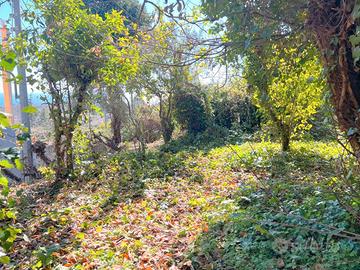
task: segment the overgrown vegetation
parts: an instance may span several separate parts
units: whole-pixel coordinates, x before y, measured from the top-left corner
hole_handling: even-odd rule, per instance
[[[11,124],[12,116],[0,114],[1,144],[0,151],[0,269],[170,269],[265,269],[354,270],[360,268],[360,237],[359,102],[359,5],[355,0],[235,1],[206,0],[190,3],[181,0],[163,1],[33,0],[23,13],[26,28],[19,36],[11,32],[0,55],[3,74],[9,73],[14,84],[24,83],[26,79],[45,104],[19,108],[24,113],[32,113],[32,133],[20,124]],[[30,146],[36,158],[36,169],[22,166],[21,145],[24,141]],[[13,75],[16,65],[28,65],[28,78]],[[10,149],[3,149],[8,132],[15,132],[17,138]],[[33,180],[26,183],[12,173],[13,168]]]
[[[134,153],[98,160],[91,164],[82,178],[65,186],[52,197],[47,190],[53,183],[52,176],[46,181],[29,186],[25,185],[18,187],[20,213],[19,220],[25,229],[26,239],[16,243],[14,261],[20,263],[23,269],[36,264],[40,268],[45,263],[52,268],[63,265],[73,268],[84,268],[89,267],[113,269],[120,266],[126,269],[167,268],[176,267],[187,270],[191,265],[196,269],[238,269],[241,265],[245,269],[257,269],[280,268],[291,269],[295,267],[327,269],[356,269],[359,263],[358,225],[350,214],[337,202],[336,197],[328,187],[335,179],[340,182],[333,161],[342,153],[342,149],[335,144],[295,142],[289,154],[281,154],[279,144],[249,142],[240,146],[230,145],[206,151],[181,151],[175,154],[156,151],[147,154],[145,160]],[[44,199],[38,202],[38,196]],[[27,249],[16,249],[21,246]]]
[[[340,204],[335,194],[329,190],[332,181],[342,181],[334,176],[336,169],[331,166],[331,160],[339,155],[341,149],[331,146],[298,143],[294,145],[294,150],[287,154],[274,154],[274,145],[258,144],[248,147],[248,151],[242,147],[233,149],[237,152],[235,166],[232,161],[229,165],[233,168],[243,167],[252,171],[254,177],[242,183],[239,191],[227,203],[233,205],[226,215],[218,215],[210,218],[210,229],[200,237],[191,256],[195,269],[292,269],[296,268],[305,269],[358,269],[359,263],[358,226],[352,217]]]
[[[17,216],[16,215],[15,202],[14,198],[10,195],[9,180],[6,178],[10,176],[14,177],[10,169],[22,169],[22,165],[19,156],[19,152],[14,145],[10,147],[0,149],[0,218],[0,264],[6,265],[10,262],[10,253],[13,245],[21,231],[15,224]],[[0,133],[2,137],[11,130],[15,130],[18,132],[17,143],[22,144],[29,136],[29,132],[20,125],[12,125],[9,118],[4,114],[0,112]],[[18,60],[14,51],[9,49],[0,52],[0,66],[3,72],[12,72],[14,69]]]

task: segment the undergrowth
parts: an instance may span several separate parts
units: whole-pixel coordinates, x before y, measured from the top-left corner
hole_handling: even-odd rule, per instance
[[[201,235],[195,245],[190,256],[195,269],[329,269],[347,269],[352,270],[359,269],[360,261],[360,231],[356,219],[338,202],[336,194],[329,191],[329,183],[334,181],[337,172],[334,163],[343,150],[335,144],[300,142],[293,144],[293,150],[289,153],[279,153],[279,145],[268,143],[247,144],[240,146],[232,146],[227,165],[233,170],[245,169],[251,171],[253,177],[244,182],[238,192],[230,202],[236,210],[230,213],[224,218],[209,218],[210,226],[209,231]],[[228,152],[224,148],[213,152],[223,151]]]
[[[149,151],[145,157],[131,152],[99,158],[79,166],[77,180],[64,183],[54,194],[49,192],[54,182],[52,171],[43,170],[47,176],[44,181],[30,185],[24,184],[17,187],[18,206],[23,214],[18,217],[18,227],[22,228],[22,238],[16,241],[8,269],[112,269],[341,269],[359,269],[359,232],[355,218],[337,201],[336,194],[331,192],[332,183],[340,180],[335,163],[342,150],[336,143],[294,142],[290,153],[280,153],[280,145],[271,143],[250,143],[176,151]],[[353,208],[358,207],[353,199]]]

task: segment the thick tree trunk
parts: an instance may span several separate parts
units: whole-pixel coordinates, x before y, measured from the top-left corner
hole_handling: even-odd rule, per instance
[[[323,59],[325,66],[329,72],[328,79],[332,93],[332,100],[339,125],[342,131],[347,133],[349,137],[349,141],[360,164],[360,75],[359,68],[355,66],[354,60],[352,54],[352,46],[349,40],[350,36],[354,34],[356,30],[356,25],[351,16],[356,0],[311,0],[309,7],[309,25],[316,35],[319,47],[322,53]]]

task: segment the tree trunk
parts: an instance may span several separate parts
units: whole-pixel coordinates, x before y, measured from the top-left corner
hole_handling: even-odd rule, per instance
[[[161,119],[162,135],[163,139],[165,143],[169,143],[172,138],[173,131],[174,129],[173,124],[172,124],[170,119],[164,118]]]
[[[329,72],[328,77],[328,81],[330,85],[332,94],[332,102],[335,108],[335,113],[340,127],[342,131],[347,133],[354,153],[360,164],[360,119],[359,115],[360,103],[360,74],[359,67],[355,66],[354,59],[352,53],[352,46],[349,38],[356,32],[356,25],[351,16],[356,0],[344,0],[340,1],[336,0],[311,0],[309,6],[309,18],[308,23],[315,34],[322,54],[324,64]]]
[[[141,160],[145,160],[146,154],[146,149],[147,147],[145,139],[143,135],[144,135],[143,131],[140,131],[138,138],[140,148],[139,149],[141,157]]]
[[[56,179],[61,179],[63,175],[65,164],[65,154],[62,147],[62,139],[64,130],[63,123],[63,117],[61,108],[62,108],[61,104],[62,100],[59,94],[53,86],[49,79],[49,83],[52,97],[52,105],[49,104],[50,114],[53,121],[54,127],[54,144],[56,159],[56,165],[55,169],[56,173]]]
[[[290,150],[290,138],[291,136],[288,128],[287,127],[283,127],[283,130],[281,131],[281,135],[282,151],[285,152],[289,152]]]
[[[84,84],[79,87],[77,98],[77,103],[74,109],[73,113],[69,118],[67,124],[63,126],[57,128],[63,129],[61,133],[63,136],[60,136],[60,143],[62,146],[61,152],[62,160],[61,162],[57,164],[57,179],[61,180],[70,176],[73,176],[74,170],[74,155],[72,141],[73,143],[73,135],[79,120],[79,118],[84,110],[84,106],[87,87],[88,85]],[[64,136],[65,142],[62,140]],[[56,158],[59,160],[59,157]],[[58,151],[56,154],[58,155]]]
[[[72,175],[74,171],[74,154],[72,142],[73,140],[73,133],[75,129],[75,125],[74,127],[70,127],[66,135],[66,141],[64,142],[65,152],[65,160],[66,164],[65,171],[65,175],[63,176],[67,177],[72,176]]]
[[[56,178],[58,179],[62,178],[63,174],[63,169],[65,166],[64,160],[64,156],[63,152],[61,148],[62,143],[61,140],[61,132],[59,131],[57,126],[55,124],[55,134],[54,143],[56,159],[56,169],[55,167],[56,174]]]
[[[122,136],[121,132],[122,124],[122,120],[120,116],[117,112],[112,112],[111,116],[111,120],[112,138],[112,143],[114,147],[114,149],[117,149],[119,145],[122,141]]]

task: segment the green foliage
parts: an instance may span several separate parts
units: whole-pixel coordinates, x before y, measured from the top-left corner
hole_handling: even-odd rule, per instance
[[[0,181],[0,188],[1,192],[0,199],[1,199],[0,204],[1,208],[0,213],[0,248],[1,246],[0,254],[0,262],[4,263],[9,262],[9,258],[6,254],[10,251],[13,244],[21,230],[15,227],[13,224],[16,219],[16,214],[14,210],[14,200],[10,197],[8,197],[9,192],[8,181],[4,176],[1,176]]]
[[[13,71],[16,65],[16,54],[15,52],[10,50],[11,51],[4,52],[6,53],[2,52],[0,53],[1,59],[0,65],[4,70],[9,72]]]
[[[119,12],[115,11],[106,15],[104,19],[96,15],[88,14],[86,10],[82,9],[83,5],[82,1],[70,0],[72,1],[55,1],[50,5],[49,0],[38,0],[36,3],[39,10],[41,11],[47,27],[46,31],[34,45],[40,62],[46,67],[52,76],[58,80],[65,78],[69,83],[88,84],[100,75],[105,82],[112,85],[118,82],[124,82],[130,74],[136,71],[136,37],[128,37],[128,30],[124,24],[124,18]],[[112,37],[115,35],[123,35],[123,38],[115,42]],[[124,48],[119,51],[119,46]],[[59,25],[55,22],[61,22]]]
[[[172,139],[175,128],[175,118],[174,114],[176,102],[176,96],[187,91],[189,87],[194,87],[190,83],[195,79],[190,77],[190,71],[189,67],[185,67],[177,66],[177,63],[182,61],[184,47],[178,45],[179,41],[175,22],[164,22],[160,20],[158,25],[153,31],[152,35],[144,43],[143,62],[137,74],[127,85],[127,91],[132,92],[136,92],[138,96],[143,96],[148,100],[155,100],[157,104],[161,127],[162,136],[165,143],[167,143]],[[160,58],[165,65],[159,65]],[[153,44],[157,44],[155,47]]]
[[[16,216],[16,211],[14,210],[15,202],[13,198],[9,195],[10,191],[8,178],[4,177],[3,172],[0,172],[0,250],[0,264],[10,264],[10,258],[7,253],[12,249],[13,244],[21,230],[15,226]],[[1,170],[16,168],[20,170],[22,169],[22,165],[19,159],[19,154],[18,149],[14,148],[0,149],[0,166]],[[18,142],[20,144],[28,138],[25,134],[26,130],[21,127],[21,125],[11,125],[9,119],[4,114],[0,113],[0,134],[2,138],[5,129],[13,129],[19,131]],[[1,60],[0,67],[6,71],[12,72],[16,65],[16,54],[12,51],[0,51]]]
[[[206,130],[201,133],[188,133],[166,144],[161,147],[161,151],[166,152],[176,153],[178,152],[185,151],[189,152],[197,150],[206,150],[211,149],[215,147],[223,146],[227,141],[234,139],[239,139],[239,135],[238,133],[230,139],[230,133],[228,129],[215,125],[210,125]]]
[[[48,247],[40,247],[35,253],[35,254],[38,259],[37,263],[33,266],[32,265],[32,269],[43,269],[50,266],[53,262],[53,253],[59,250],[60,248],[60,246],[56,244]]]
[[[247,63],[246,76],[254,94],[254,101],[268,121],[268,125],[275,130],[274,134],[279,136],[282,140],[283,144],[283,150],[287,150],[290,139],[300,135],[311,128],[309,120],[316,114],[323,101],[323,95],[324,83],[322,75],[322,69],[313,48],[299,49],[274,47],[271,47],[272,55],[268,55],[271,51],[264,52],[260,55],[255,54],[247,58]],[[258,72],[252,72],[255,68]]]
[[[215,22],[212,26],[210,33],[212,34],[225,32],[223,39],[225,42],[230,41],[234,44],[232,52],[229,56],[232,56],[232,60],[237,61],[239,53],[241,56],[253,54],[253,49],[261,48],[263,46],[267,47],[270,44],[282,44],[295,41],[291,37],[297,34],[304,24],[306,17],[306,1],[302,0],[287,1],[285,0],[276,0],[270,2],[266,0],[257,0],[253,1],[247,0],[232,1],[202,0],[202,11],[210,20]]]
[[[336,158],[342,151],[339,146],[322,143],[300,143],[294,143],[294,149],[289,154],[279,153],[280,146],[269,143],[247,144],[232,148],[233,157],[229,164],[232,169],[241,171],[241,167],[252,172],[254,177],[250,177],[242,183],[239,191],[231,200],[233,207],[225,212],[214,213],[209,217],[210,227],[197,241],[190,256],[194,269],[330,269],[357,269],[360,261],[359,229],[353,216],[339,202],[334,194],[328,190],[327,183],[336,173],[330,164],[332,159]]]
[[[348,213],[343,209],[335,199],[324,198],[321,191],[309,186],[288,184],[283,182],[274,182],[271,187],[272,193],[270,197],[266,192],[255,187],[248,186],[242,190],[237,198],[238,210],[227,220],[213,225],[209,231],[199,241],[192,258],[195,269],[204,269],[205,263],[212,264],[214,269],[342,269],[358,269],[360,246],[351,236],[347,237],[345,230],[355,233],[359,233],[355,228]],[[285,212],[277,207],[280,200],[282,205],[286,206]]]
[[[95,157],[95,152],[94,154],[91,150],[91,142],[89,137],[89,133],[84,128],[78,127],[77,128],[74,133],[73,141],[74,145],[74,159],[75,165],[82,167],[79,165],[83,164]]]
[[[98,14],[103,18],[105,18],[107,14],[111,13],[113,10],[120,11],[126,18],[125,24],[133,34],[137,27],[136,25],[140,25],[147,24],[149,20],[147,15],[144,11],[142,15],[139,22],[139,15],[141,7],[139,1],[135,0],[115,1],[117,0],[84,0],[85,6],[90,9],[91,13]]]
[[[31,105],[28,106],[24,108],[23,109],[22,111],[28,114],[33,114],[37,112],[37,108]]]
[[[227,1],[203,0],[202,5],[202,12],[215,22],[210,32],[213,34],[218,33],[224,33],[223,40],[232,44],[232,49],[228,59],[233,62],[242,64],[238,56],[247,59],[246,76],[251,86],[255,87],[258,93],[255,100],[261,110],[277,129],[274,135],[279,136],[283,142],[283,151],[289,150],[290,138],[296,135],[295,133],[300,132],[309,128],[308,121],[320,103],[319,98],[322,88],[319,76],[320,64],[316,63],[313,47],[309,49],[311,39],[306,37],[308,33],[303,31],[306,18],[306,1],[301,0],[291,1],[278,0],[269,2],[261,0],[251,1],[246,0],[236,1]],[[297,52],[290,48],[298,48]],[[320,89],[315,91],[316,87]],[[314,74],[313,78],[309,78]]]
[[[55,177],[55,172],[52,168],[48,167],[41,167],[39,168],[38,169],[38,170],[41,174],[44,180],[50,181],[54,179]]]
[[[291,151],[287,153],[280,153],[281,145],[268,142],[255,143],[250,142],[237,146],[231,146],[233,153],[232,157],[229,162],[229,165],[234,169],[244,168],[249,170],[269,173],[274,176],[284,179],[298,177],[300,179],[304,178],[306,174],[311,174],[315,175],[319,172],[323,175],[329,175],[334,174],[334,169],[329,161],[331,160],[339,158],[343,150],[337,143],[331,142],[299,142],[295,141]]]
[[[40,81],[37,85],[47,94],[43,97],[50,110],[50,117],[53,122],[54,130],[54,143],[56,158],[56,172],[58,178],[65,178],[73,174],[74,166],[74,158],[72,142],[74,133],[80,117],[85,110],[86,105],[92,96],[91,85],[95,83],[105,85],[110,88],[123,84],[137,71],[138,51],[138,36],[130,35],[129,30],[124,23],[126,19],[119,11],[114,10],[110,13],[105,14],[104,18],[96,14],[89,14],[82,1],[75,0],[61,1],[35,0],[36,7],[39,11],[35,17],[44,27],[40,28],[34,26],[35,34],[28,38],[28,48],[31,64],[39,70],[38,74],[32,79]]]
[[[250,133],[252,133],[260,128],[260,117],[257,108],[252,104],[251,97],[247,95],[247,90],[244,81],[235,81],[228,87],[224,89],[212,91],[208,94],[211,98],[211,107],[213,112],[213,116],[215,124],[229,129]]]
[[[14,210],[15,202],[13,198],[9,196],[9,184],[8,179],[1,175],[0,178],[0,192],[1,190],[0,199],[0,263],[5,264],[11,262],[7,254],[11,249],[15,240],[16,240],[18,234],[22,231],[15,226],[16,216],[16,211]],[[16,158],[12,160],[2,159],[1,162],[1,168],[5,169],[14,168],[18,162],[17,163],[18,158],[16,155]],[[4,155],[2,150],[2,158],[6,158]],[[19,167],[19,165],[16,166]]]
[[[332,190],[337,196],[338,201],[355,217],[359,219],[360,215],[360,197],[359,193],[360,187],[360,176],[358,170],[358,164],[356,159],[352,155],[348,155],[342,157],[338,164],[337,169],[338,173],[337,176],[330,179],[327,184],[327,188]]]
[[[134,181],[141,181],[145,182],[157,178],[166,180],[168,177],[173,176],[180,170],[181,170],[184,164],[183,159],[184,159],[184,155],[180,153],[177,155],[167,153],[155,152],[149,152],[142,161],[139,160],[139,156],[136,154],[123,154],[115,157],[116,162],[120,165],[120,169],[125,169],[125,174],[129,181],[130,177]]]
[[[175,116],[178,123],[190,133],[195,134],[205,131],[208,125],[209,115],[207,114],[206,105],[203,99],[198,95],[194,93],[190,92],[182,92],[176,94],[174,98]]]

